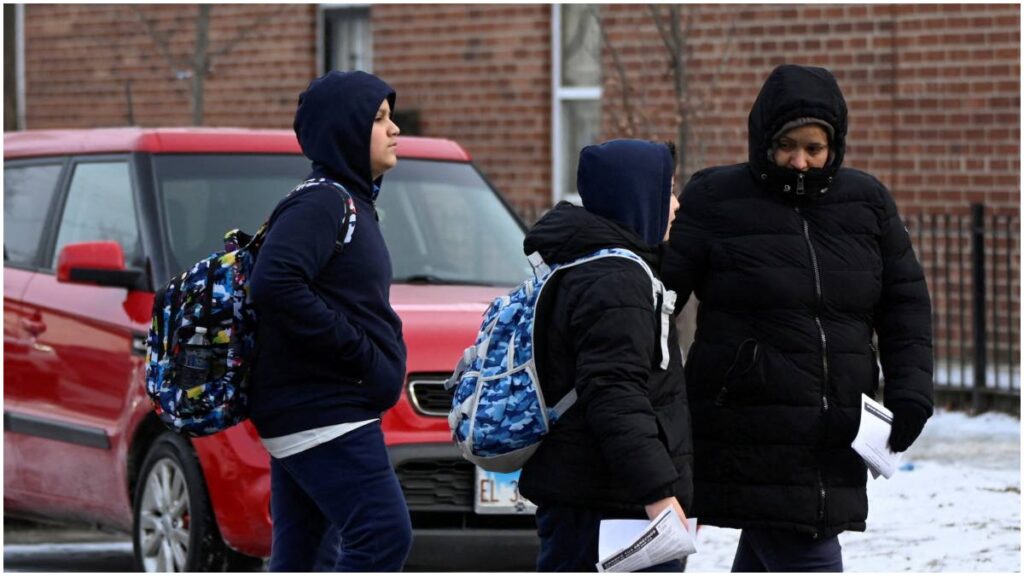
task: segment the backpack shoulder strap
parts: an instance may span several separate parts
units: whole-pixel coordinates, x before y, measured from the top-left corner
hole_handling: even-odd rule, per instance
[[[627,258],[640,264],[649,277],[652,283],[652,293],[655,312],[659,317],[660,369],[665,370],[669,367],[670,352],[668,346],[669,324],[676,304],[676,292],[667,289],[642,258],[630,250],[618,248],[612,248],[611,250],[615,255]]]
[[[668,368],[670,355],[668,345],[669,323],[675,307],[676,293],[667,289],[642,258],[632,251],[622,248],[610,248],[600,250],[594,253],[564,264],[557,265],[549,271],[539,254],[535,253],[528,256],[536,272],[541,266],[549,274],[554,271],[562,270],[595,260],[608,257],[618,257],[634,261],[641,266],[651,280],[652,286],[652,304],[655,312],[660,318],[659,330],[660,356],[660,367],[663,371]]]
[[[345,208],[344,214],[342,218],[341,229],[338,237],[335,242],[335,253],[341,253],[344,249],[345,245],[351,242],[355,230],[356,220],[356,207],[353,199],[351,195],[342,184],[332,180],[327,180],[338,193],[341,197]]]
[[[325,178],[311,178],[299,184],[288,193],[287,197],[306,189],[319,186],[330,186],[342,199],[344,210],[339,234],[335,241],[334,251],[338,254],[342,252],[346,244],[350,243],[354,233],[356,221],[356,207],[351,195],[343,185],[335,181]],[[274,215],[271,214],[247,245],[257,245],[268,232]]]

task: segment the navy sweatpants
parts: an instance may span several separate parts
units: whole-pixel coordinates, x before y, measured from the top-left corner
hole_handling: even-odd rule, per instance
[[[813,540],[809,536],[788,531],[746,528],[742,530],[731,572],[843,572],[843,567],[841,546],[837,536],[821,540]]]
[[[601,512],[597,511],[556,504],[538,505],[536,516],[540,546],[537,565],[537,572],[597,572],[596,564],[598,560],[598,545],[600,522],[604,517]],[[643,570],[643,572],[682,572],[686,563],[680,560],[675,560]]]
[[[317,564],[317,554],[328,531],[338,534],[337,559],[329,569],[338,572],[396,572],[401,570],[411,548],[412,534],[409,514],[400,486],[389,461],[379,421],[361,427],[343,436],[292,456],[281,459],[271,458],[271,514],[273,522],[273,536],[269,571],[307,572],[324,566]]]

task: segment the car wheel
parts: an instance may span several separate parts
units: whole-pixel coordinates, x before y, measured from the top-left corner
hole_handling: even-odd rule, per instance
[[[145,572],[219,571],[231,568],[239,559],[240,555],[229,550],[223,542],[216,524],[199,463],[192,448],[185,440],[173,433],[163,433],[152,445],[143,463],[133,499],[133,544],[136,569]]]

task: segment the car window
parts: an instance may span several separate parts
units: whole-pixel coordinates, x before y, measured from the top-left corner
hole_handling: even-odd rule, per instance
[[[511,286],[522,282],[531,271],[522,249],[524,233],[518,222],[484,180],[469,164],[420,160],[400,160],[397,166],[385,176],[378,202],[382,230],[391,255],[395,282],[414,281],[433,281]]]
[[[51,263],[54,268],[61,249],[68,244],[88,241],[109,240],[119,242],[123,250],[127,267],[143,267],[144,263],[135,211],[129,168],[126,161],[82,163],[75,166],[58,233],[58,237]]]
[[[474,168],[469,163],[403,159],[385,175],[377,206],[381,229],[392,258],[394,281],[487,284],[509,286],[520,283],[531,271],[522,250],[524,233],[518,221]],[[224,233],[236,227],[252,234],[280,201],[309,172],[309,161],[300,155],[192,155],[155,155],[154,169],[160,191],[173,271],[180,270],[222,248]]]
[[[309,170],[309,160],[297,155],[161,155],[153,158],[161,199],[170,251],[172,271],[181,271],[214,252],[224,249],[223,240],[225,233],[236,228],[251,234],[268,218],[278,202],[303,179]]]
[[[4,262],[13,264],[30,265],[35,262],[48,210],[54,195],[61,173],[61,164],[4,167]]]

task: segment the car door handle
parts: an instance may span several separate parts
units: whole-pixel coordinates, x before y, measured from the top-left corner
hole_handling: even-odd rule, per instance
[[[21,322],[22,327],[33,337],[37,337],[47,329],[46,323],[40,319],[22,319]]]

